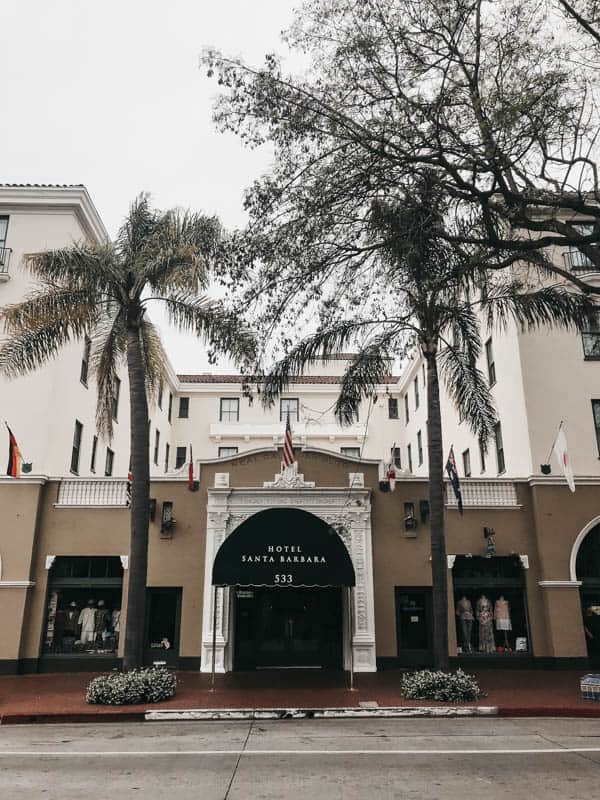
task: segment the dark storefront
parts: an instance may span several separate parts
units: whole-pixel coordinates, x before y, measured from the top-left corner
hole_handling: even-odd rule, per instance
[[[581,581],[580,591],[584,630],[588,655],[590,661],[590,665],[596,668],[600,667],[600,526],[595,526],[587,535],[583,541],[577,555],[576,564],[576,571],[577,579]]]

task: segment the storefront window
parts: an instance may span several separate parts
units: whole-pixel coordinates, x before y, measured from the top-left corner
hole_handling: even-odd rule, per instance
[[[457,556],[453,570],[455,613],[457,628],[458,655],[503,655],[530,652],[530,647],[524,578],[522,566],[517,556],[478,557]]]
[[[44,648],[44,653],[48,655],[115,655],[118,649],[121,626],[122,568],[119,557],[58,557],[50,573]]]

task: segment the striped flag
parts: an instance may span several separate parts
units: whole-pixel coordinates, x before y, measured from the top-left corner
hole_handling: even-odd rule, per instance
[[[292,439],[292,434],[290,422],[289,411],[287,415],[286,425],[283,448],[282,470],[290,466],[294,463],[294,455]]]
[[[5,422],[9,435],[9,455],[6,475],[13,477],[19,478],[21,473],[21,468],[22,456],[15,437],[7,423]]]
[[[445,468],[457,500],[458,510],[462,516],[463,513],[463,505],[459,479],[453,450],[453,446],[451,446],[447,462]]]
[[[575,483],[573,471],[568,454],[567,441],[563,422],[561,421],[557,435],[553,446],[553,450],[560,464],[569,488],[571,492],[575,492]]]
[[[128,472],[126,486],[126,506],[129,507],[131,506],[132,492],[132,483],[133,477],[132,472],[130,469]]]

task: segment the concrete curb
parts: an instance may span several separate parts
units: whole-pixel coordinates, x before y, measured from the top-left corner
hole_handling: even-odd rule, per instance
[[[457,706],[437,707],[406,707],[352,708],[304,708],[218,709],[154,710],[146,711],[145,721],[154,721],[262,720],[305,719],[346,719],[424,717],[465,717],[498,716],[498,708],[494,706],[463,707]]]

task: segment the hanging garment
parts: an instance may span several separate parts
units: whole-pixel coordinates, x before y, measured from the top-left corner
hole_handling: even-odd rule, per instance
[[[121,613],[120,609],[116,609],[112,611],[112,615],[111,619],[112,621],[112,630],[116,633],[120,633],[120,619]]]
[[[80,613],[78,609],[70,609],[65,612],[64,621],[64,634],[71,636],[76,636],[79,616]]]
[[[493,628],[493,611],[491,603],[486,596],[481,596],[477,602],[476,607],[476,617],[479,624],[479,651],[485,653],[492,653],[496,650]]]
[[[458,602],[456,606],[456,614],[459,619],[461,638],[461,642],[464,652],[472,652],[472,647],[471,642],[474,617],[472,605],[470,601],[467,597],[462,597]]]
[[[502,597],[498,599],[497,598],[494,609],[494,618],[497,630],[508,631],[512,630],[512,627],[510,615],[510,603]]]
[[[86,607],[80,613],[78,622],[81,626],[80,640],[84,643],[93,642],[95,639],[95,626],[96,608]]]
[[[109,626],[110,616],[109,612],[104,608],[98,608],[96,612],[95,621],[95,633],[98,635],[102,633]]]

